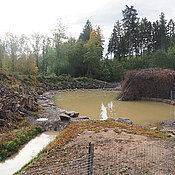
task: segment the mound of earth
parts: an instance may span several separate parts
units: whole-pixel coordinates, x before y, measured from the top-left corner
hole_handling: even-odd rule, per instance
[[[126,74],[125,79],[122,85],[122,91],[120,95],[116,98],[119,100],[127,101],[128,100],[138,100],[142,98],[153,98],[170,99],[171,95],[171,91],[175,91],[175,71],[168,69],[151,68],[149,69],[136,70],[128,71]]]

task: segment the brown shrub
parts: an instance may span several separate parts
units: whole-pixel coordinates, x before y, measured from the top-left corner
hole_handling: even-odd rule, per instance
[[[122,91],[120,95],[116,98],[119,100],[127,101],[128,100],[138,100],[142,98],[142,97],[149,98],[158,98],[169,99],[171,90],[175,90],[175,71],[169,69],[151,68],[149,69],[135,70],[131,71],[127,71],[126,76],[125,74],[125,79],[122,85]]]

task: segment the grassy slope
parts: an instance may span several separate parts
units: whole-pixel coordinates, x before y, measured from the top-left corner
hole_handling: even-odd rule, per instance
[[[29,126],[26,121],[25,123],[23,120],[23,122],[19,124],[19,126],[14,129],[7,131],[4,133],[0,135],[0,161],[1,161],[10,156],[16,152],[18,151],[19,147],[27,142],[33,138],[40,133],[41,133],[44,131],[41,127],[35,126]]]

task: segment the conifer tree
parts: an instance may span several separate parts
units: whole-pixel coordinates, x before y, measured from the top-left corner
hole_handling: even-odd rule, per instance
[[[130,7],[126,5],[126,9],[122,11],[123,15],[123,20],[122,18],[124,31],[125,33],[126,38],[127,36],[128,42],[128,46],[129,54],[128,52],[129,58],[130,61],[132,57],[132,63],[133,61],[133,56],[134,50],[134,46],[137,41],[136,40],[137,34],[137,30],[139,19],[137,16],[138,14],[136,8],[135,10],[133,6]]]
[[[113,34],[112,32],[111,37],[109,41],[108,49],[108,53],[114,54],[114,57],[118,59],[122,58],[121,57],[121,50],[120,46],[121,48],[121,44],[122,32],[121,25],[119,21],[119,19],[116,24],[115,26],[114,24]]]
[[[81,40],[85,42],[89,41],[91,32],[92,30],[92,25],[90,21],[88,19],[83,29],[83,31],[84,32],[80,33],[79,40]]]

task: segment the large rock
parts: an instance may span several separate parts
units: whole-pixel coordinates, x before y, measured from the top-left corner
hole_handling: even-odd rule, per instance
[[[65,113],[71,117],[76,118],[74,117],[78,117],[79,113],[74,111],[68,111]]]
[[[64,113],[61,113],[60,116],[61,121],[65,121],[66,120],[67,121],[71,119],[72,118],[68,115]]]
[[[161,122],[163,128],[166,129],[171,130],[175,130],[175,120],[169,120]]]
[[[66,126],[69,122],[62,121],[54,119],[55,120],[44,120],[44,117],[42,121],[42,119],[38,120],[36,120],[35,125],[37,125],[43,127],[44,130],[47,131],[62,131]]]
[[[128,124],[130,125],[134,123],[128,118],[118,118],[117,122]]]
[[[85,119],[89,119],[89,117],[87,116],[78,116],[77,120],[78,119],[83,119],[81,120]]]

